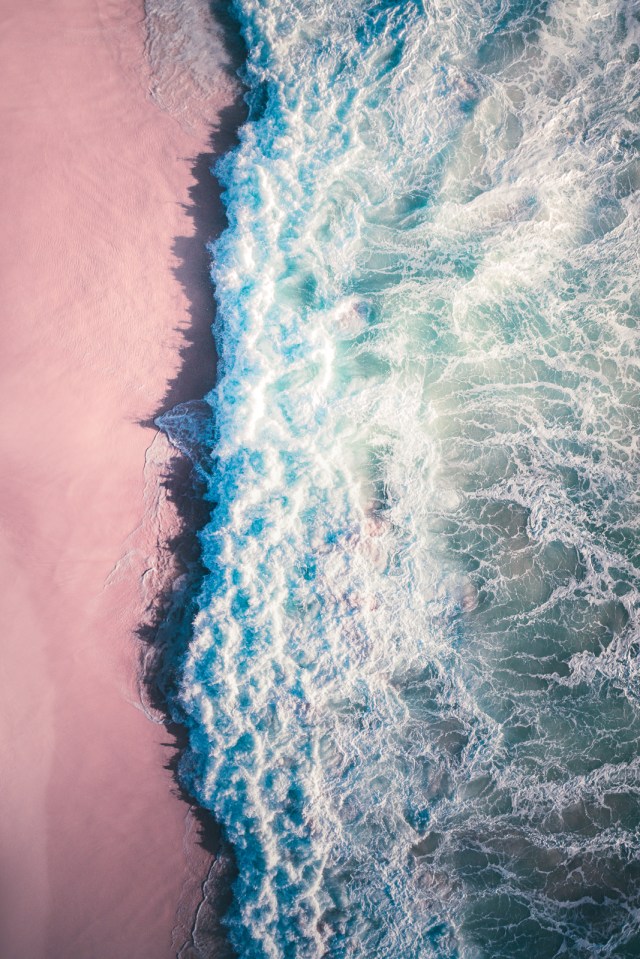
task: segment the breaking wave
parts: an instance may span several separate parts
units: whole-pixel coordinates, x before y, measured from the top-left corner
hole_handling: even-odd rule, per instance
[[[251,112],[236,150],[219,165],[230,226],[214,248],[220,381],[208,399],[215,416],[212,456],[200,458],[213,514],[201,537],[207,574],[182,675],[180,705],[191,728],[184,775],[202,803],[216,813],[235,849],[239,871],[229,922],[233,944],[246,958],[495,959],[640,956],[640,689],[638,613],[640,600],[640,403],[638,189],[640,185],[639,6],[616,0],[379,0],[238,0],[235,9],[250,53],[245,75]]]

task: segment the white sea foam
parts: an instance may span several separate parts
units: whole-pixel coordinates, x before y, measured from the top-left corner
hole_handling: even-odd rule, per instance
[[[247,70],[253,109],[238,150],[221,164],[230,227],[214,249],[221,379],[210,399],[216,422],[210,497],[217,506],[201,540],[208,572],[184,670],[181,704],[191,724],[190,785],[222,821],[236,850],[239,871],[230,923],[235,946],[246,957],[414,957],[635,956],[640,946],[638,703],[638,315],[638,16],[633,4],[584,0],[376,4],[241,0],[236,7],[251,54]]]

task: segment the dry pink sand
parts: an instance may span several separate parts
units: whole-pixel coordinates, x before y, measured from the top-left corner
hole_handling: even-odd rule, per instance
[[[5,959],[157,959],[174,955],[185,934],[175,920],[179,902],[187,920],[208,862],[189,832],[189,813],[164,765],[173,753],[166,729],[150,722],[138,706],[134,633],[143,616],[142,574],[150,568],[158,583],[162,575],[158,537],[172,532],[177,521],[158,484],[158,469],[144,457],[157,434],[138,425],[156,412],[180,364],[180,349],[200,311],[201,364],[193,364],[193,396],[210,373],[212,357],[206,331],[208,294],[201,264],[182,266],[180,283],[175,277],[174,238],[192,238],[195,224],[188,208],[193,158],[208,147],[205,131],[190,133],[149,99],[141,0],[0,0],[0,114],[1,267],[0,386],[0,619],[1,625],[0,724],[0,956]],[[166,457],[166,441],[156,438],[149,460]],[[229,88],[220,93],[218,108],[230,105]]]

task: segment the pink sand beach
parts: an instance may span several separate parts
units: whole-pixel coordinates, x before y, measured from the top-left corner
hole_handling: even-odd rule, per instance
[[[0,184],[4,222],[0,234],[2,279],[0,533],[2,649],[0,739],[3,786],[0,825],[0,955],[5,959],[157,959],[174,955],[186,940],[208,864],[191,815],[166,767],[176,749],[164,725],[151,722],[140,706],[136,631],[145,620],[147,604],[172,574],[166,544],[181,522],[161,480],[171,450],[163,436],[147,425],[164,404],[200,396],[213,380],[214,356],[209,331],[212,307],[203,246],[194,212],[195,170],[207,170],[212,121],[215,150],[227,145],[217,117],[238,98],[233,81],[220,68],[212,90],[199,90],[196,110],[183,90],[168,98],[155,88],[145,52],[145,26],[142,0],[33,0],[24,4],[0,0],[1,119]],[[211,177],[209,221],[221,218]]]

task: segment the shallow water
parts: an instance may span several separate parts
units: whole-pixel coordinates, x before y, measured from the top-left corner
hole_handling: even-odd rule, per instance
[[[640,553],[638,432],[640,409],[638,191],[640,187],[639,6],[605,0],[416,2],[239,0],[235,8],[250,55],[246,70],[251,112],[238,148],[220,164],[230,226],[214,249],[220,382],[208,399],[214,411],[213,467],[201,460],[214,510],[201,536],[207,575],[182,676],[180,705],[190,724],[191,748],[182,771],[190,787],[223,824],[236,850],[239,872],[229,924],[240,957],[494,958],[640,956],[640,803],[638,626]]]

